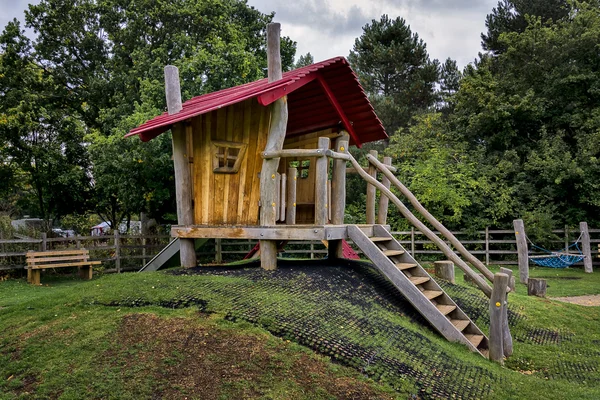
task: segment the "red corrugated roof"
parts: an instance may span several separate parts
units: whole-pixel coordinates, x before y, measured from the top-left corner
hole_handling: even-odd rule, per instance
[[[261,105],[265,106],[286,95],[288,96],[288,116],[287,136],[296,135],[334,127],[342,127],[349,132],[353,143],[359,145],[368,142],[387,138],[384,128],[375,113],[355,74],[350,67],[346,59],[342,57],[336,57],[325,61],[284,73],[282,79],[271,83],[264,79],[193,98],[184,103],[181,111],[172,115],[165,113],[150,120],[132,130],[125,136],[139,135],[142,141],[148,141],[166,131],[175,123],[196,116],[255,97]]]

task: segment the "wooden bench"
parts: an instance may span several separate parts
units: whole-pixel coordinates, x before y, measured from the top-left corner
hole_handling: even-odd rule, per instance
[[[89,261],[89,251],[85,249],[75,249],[71,250],[49,251],[27,251],[27,274],[28,282],[36,285],[40,285],[40,271],[47,268],[78,267],[81,278],[86,279],[92,279],[93,271],[92,266],[102,263],[99,261]]]

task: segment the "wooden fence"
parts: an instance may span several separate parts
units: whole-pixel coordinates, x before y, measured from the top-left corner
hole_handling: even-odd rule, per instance
[[[0,270],[16,269],[25,267],[25,256],[27,251],[57,250],[71,248],[85,248],[90,250],[91,259],[101,261],[106,272],[117,272],[137,270],[167,245],[172,238],[167,235],[115,235],[95,236],[78,236],[66,238],[47,238],[43,233],[40,238],[22,237],[18,239],[0,240]],[[487,264],[517,264],[517,251],[514,230],[496,230],[486,229],[478,232],[452,232],[465,246],[468,250]],[[215,239],[207,243],[198,250],[198,259],[202,264],[227,262],[240,260],[256,245],[256,241],[242,240]],[[391,232],[399,241],[418,261],[432,261],[444,258],[441,251],[419,231],[412,229],[408,231]],[[322,258],[328,254],[323,242],[291,241],[286,244],[283,257],[296,258]],[[563,239],[551,243],[553,249],[565,248],[579,237],[579,230],[566,228],[561,230],[554,230],[553,233]],[[593,261],[595,265],[600,264],[600,229],[589,229]]]

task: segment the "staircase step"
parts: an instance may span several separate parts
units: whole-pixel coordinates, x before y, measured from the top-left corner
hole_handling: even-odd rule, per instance
[[[395,250],[389,249],[387,250],[382,250],[383,254],[384,254],[388,257],[390,257],[404,254],[406,252],[402,250]]]
[[[473,334],[465,334],[465,337],[472,343],[474,347],[476,347],[480,344],[484,337],[483,335]]]
[[[470,321],[468,320],[451,320],[451,322],[458,330],[462,332],[470,323]]]
[[[438,297],[442,295],[443,293],[443,291],[430,290],[424,290],[422,293],[430,300]]]
[[[435,307],[444,315],[446,315],[455,310],[457,307],[453,305],[447,305],[439,304]]]
[[[411,277],[409,277],[409,279],[414,285],[418,285],[426,282],[430,280],[430,278],[429,277],[413,276]]]
[[[373,242],[381,242],[390,241],[393,239],[390,237],[370,237],[369,239]]]
[[[395,265],[398,269],[403,270],[414,268],[418,266],[418,264],[410,263],[396,263]]]

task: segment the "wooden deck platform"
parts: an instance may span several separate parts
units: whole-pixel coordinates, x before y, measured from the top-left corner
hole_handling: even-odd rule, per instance
[[[171,229],[171,236],[181,238],[217,238],[240,239],[275,240],[335,240],[348,239],[347,229],[348,225],[278,225],[270,227],[250,226],[214,226],[191,225],[187,226],[173,226]],[[373,225],[357,225],[368,237],[373,235]]]

